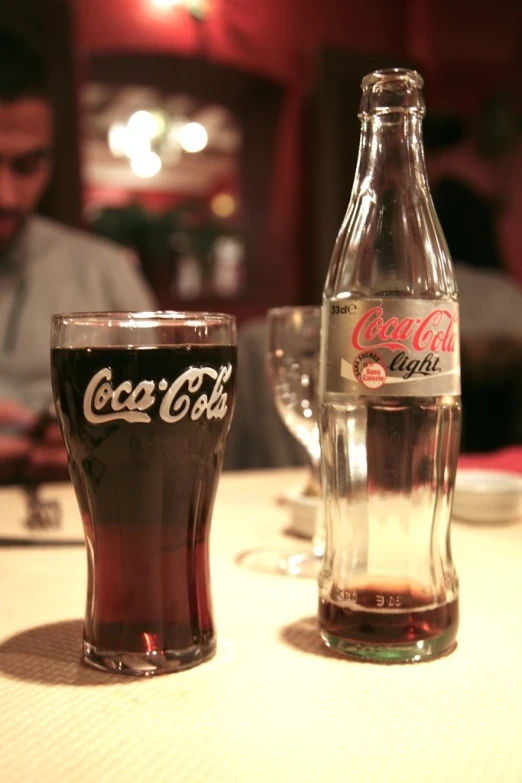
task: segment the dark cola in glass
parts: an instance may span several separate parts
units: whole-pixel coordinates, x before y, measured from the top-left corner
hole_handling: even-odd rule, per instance
[[[84,662],[101,669],[144,676],[182,670],[211,658],[216,648],[209,569],[209,532],[215,495],[234,404],[236,368],[236,338],[234,318],[216,314],[167,313],[121,314],[54,316],[52,339],[52,378],[56,405],[69,457],[70,471],[82,516],[87,546],[88,582],[84,645]]]

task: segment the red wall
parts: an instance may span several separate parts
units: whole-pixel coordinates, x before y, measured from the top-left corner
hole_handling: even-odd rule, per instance
[[[181,7],[165,11],[154,10],[150,0],[77,0],[77,18],[80,49],[86,63],[89,55],[98,52],[139,51],[163,51],[209,57],[217,61],[271,77],[287,85],[286,101],[283,107],[274,166],[275,173],[270,222],[267,234],[266,256],[282,259],[279,286],[281,301],[288,301],[298,297],[301,288],[298,239],[300,192],[300,104],[312,72],[314,54],[321,44],[343,45],[376,51],[391,51],[401,37],[406,3],[397,0],[393,3],[371,0],[361,3],[348,0],[245,0],[209,0],[210,14],[203,24],[193,20]]]
[[[286,261],[281,267],[281,298],[290,301],[300,290],[298,231],[300,192],[300,101],[313,73],[314,56],[322,45],[329,45],[376,53],[395,53],[415,60],[428,78],[428,103],[431,108],[450,107],[469,115],[475,111],[485,91],[505,73],[509,87],[519,83],[522,70],[517,36],[522,26],[522,4],[501,0],[494,4],[489,0],[361,0],[208,0],[210,12],[204,23],[195,22],[181,7],[165,11],[153,10],[151,0],[76,0],[79,43],[85,63],[94,52],[141,51],[161,50],[193,56],[202,56],[269,76],[287,85],[287,97],[283,109],[276,155],[274,187],[267,254],[274,253]]]
[[[224,63],[265,74],[286,83],[302,83],[304,73],[308,72],[310,55],[322,43],[388,52],[404,38],[404,20],[407,4],[404,0],[367,0],[363,3],[346,0],[270,0],[209,0],[209,14],[203,25],[192,19],[184,9],[155,10],[151,0],[77,0],[78,34],[82,51],[88,54],[95,51],[160,50],[193,55],[200,53]]]
[[[210,13],[203,24],[191,19],[184,9],[156,10],[152,0],[76,0],[79,39],[81,50],[87,55],[96,51],[161,50],[194,55],[200,54],[241,68],[253,70],[290,84],[301,84],[310,70],[311,60],[319,47],[326,44],[361,51],[370,50],[375,53],[395,52],[411,56],[427,71],[459,79],[459,70],[475,64],[485,73],[504,72],[514,87],[520,74],[521,61],[520,32],[522,28],[522,4],[506,0],[423,0],[207,0]],[[468,93],[480,94],[481,83],[467,84]],[[453,84],[446,82],[445,89],[451,88]]]
[[[89,186],[84,189],[84,199],[86,208],[115,207],[122,207],[132,203],[137,203],[150,212],[163,213],[173,208],[192,197],[166,191],[144,190],[129,190],[124,188]]]

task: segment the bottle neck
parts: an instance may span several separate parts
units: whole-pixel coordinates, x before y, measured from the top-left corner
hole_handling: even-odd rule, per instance
[[[356,192],[371,190],[377,195],[394,190],[428,187],[422,140],[422,117],[416,113],[394,111],[376,115],[363,115],[356,181]]]

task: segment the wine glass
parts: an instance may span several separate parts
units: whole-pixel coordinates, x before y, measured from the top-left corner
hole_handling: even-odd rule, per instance
[[[267,348],[267,375],[277,411],[289,431],[305,448],[309,456],[312,474],[312,483],[317,494],[320,494],[320,460],[321,456],[318,420],[318,402],[317,395],[319,363],[321,308],[311,306],[289,306],[270,309],[267,314],[268,343]],[[249,553],[248,560],[252,568],[273,571],[292,576],[318,576],[324,549],[322,515],[319,508],[316,514],[316,526],[310,550],[281,554],[270,552]]]

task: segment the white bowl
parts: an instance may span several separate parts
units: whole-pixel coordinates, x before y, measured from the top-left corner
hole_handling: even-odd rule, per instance
[[[488,523],[502,523],[522,518],[522,476],[514,473],[492,470],[480,470],[471,469],[457,471],[454,499],[453,512],[454,517],[469,521]]]
[[[303,538],[312,539],[314,534],[317,515],[322,501],[320,497],[307,495],[303,495],[303,486],[299,486],[288,489],[283,495],[284,500],[289,509],[289,524],[288,531]]]

